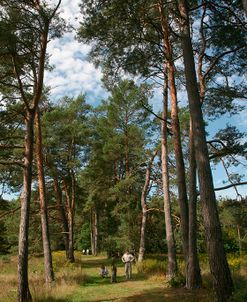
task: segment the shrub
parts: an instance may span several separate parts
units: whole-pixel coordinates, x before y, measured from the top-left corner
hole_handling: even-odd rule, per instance
[[[184,276],[180,273],[177,273],[175,276],[170,279],[169,279],[167,283],[169,287],[177,288],[180,287],[184,286],[186,284],[186,280]]]
[[[141,262],[142,263],[137,263],[137,269],[138,273],[146,274],[165,273],[166,267],[166,263],[165,261],[161,261],[154,259],[148,259]]]
[[[230,302],[240,302],[247,301],[247,295],[246,278],[237,274],[235,274],[233,280],[234,278],[235,292],[229,301]]]

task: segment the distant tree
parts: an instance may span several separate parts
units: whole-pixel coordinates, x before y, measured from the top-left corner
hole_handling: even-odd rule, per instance
[[[7,231],[6,227],[5,222],[3,219],[3,217],[6,212],[10,210],[10,206],[9,206],[8,202],[1,198],[0,201],[0,226],[2,231],[0,235],[0,254],[7,254],[9,251],[10,247],[10,243],[8,242],[8,238],[6,232]]]
[[[92,118],[94,129],[91,140],[91,148],[89,164],[82,175],[81,182],[86,184],[86,189],[88,192],[88,199],[87,203],[88,213],[95,211],[98,216],[98,230],[99,246],[104,247],[109,250],[110,242],[116,241],[112,249],[137,248],[139,244],[139,220],[141,192],[143,184],[143,176],[145,172],[144,165],[147,156],[146,153],[147,144],[151,142],[146,134],[152,131],[150,127],[149,113],[143,108],[142,103],[147,104],[148,89],[145,84],[139,87],[129,80],[122,80],[111,89],[109,98],[104,101],[102,105],[96,108],[95,114]],[[138,228],[136,218],[138,214]]]
[[[69,261],[74,262],[74,221],[77,195],[78,183],[77,179],[81,168],[86,163],[87,143],[89,131],[87,124],[88,115],[91,107],[85,103],[85,96],[81,95],[76,98],[72,98],[64,97],[61,101],[61,103],[43,114],[43,124],[44,150],[46,159],[46,163],[49,169],[48,174],[53,178],[57,206],[63,225],[63,231],[68,234],[65,237],[65,247],[67,247],[67,256]]]
[[[224,234],[227,239],[225,239],[225,245],[227,245],[227,249],[232,252],[236,252],[236,245],[241,256],[245,248],[246,250],[247,244],[246,245],[247,227],[246,216],[247,208],[246,199],[244,198],[240,200],[220,200],[220,216]]]

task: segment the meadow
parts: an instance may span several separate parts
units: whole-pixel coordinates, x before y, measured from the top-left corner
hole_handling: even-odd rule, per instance
[[[66,262],[64,251],[53,252],[53,260],[56,279],[54,283],[48,286],[44,284],[44,279],[43,258],[36,256],[30,256],[29,263],[29,272],[30,288],[34,302],[99,302],[110,301],[127,302],[160,302],[164,301],[171,302],[176,302],[180,301],[187,302],[209,302],[213,301],[212,282],[208,269],[206,257],[201,255],[200,261],[203,278],[203,286],[200,290],[190,291],[184,288],[184,279],[182,275],[177,278],[172,284],[166,281],[164,273],[166,264],[163,255],[151,255],[141,264],[135,264],[133,267],[133,279],[129,281],[125,281],[123,265],[119,259],[117,266],[117,283],[110,283],[110,276],[106,278],[102,278],[99,274],[100,265],[105,264],[110,270],[110,261],[104,254],[96,257],[83,255],[79,252],[76,252],[76,262],[72,263]],[[17,289],[17,256],[6,255],[0,257],[0,302],[9,302],[16,301]],[[247,255],[241,256],[229,255],[228,259],[234,278],[236,291],[231,301],[234,302],[247,302]],[[179,259],[179,265],[182,272],[183,269],[183,262]]]

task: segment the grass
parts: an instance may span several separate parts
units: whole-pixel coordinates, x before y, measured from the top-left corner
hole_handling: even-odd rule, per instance
[[[213,301],[212,294],[212,281],[207,269],[205,261],[201,259],[203,270],[203,275],[204,285],[202,289],[195,291],[188,291],[184,287],[178,288],[169,288],[164,276],[165,262],[160,255],[157,258],[153,256],[144,261],[141,265],[134,265],[133,270],[133,279],[130,281],[125,281],[123,264],[119,261],[117,264],[118,269],[117,276],[117,283],[111,284],[110,277],[104,279],[99,276],[99,268],[102,263],[106,265],[110,268],[110,263],[104,255],[96,257],[83,255],[76,251],[76,262],[72,263],[66,262],[64,252],[53,252],[53,261],[56,280],[53,285],[45,285],[43,280],[44,270],[42,257],[30,257],[29,262],[29,280],[30,288],[34,302],[109,302],[113,301],[118,302],[159,302],[163,301],[172,302],[209,302]],[[0,290],[0,302],[9,302],[16,301],[17,277],[17,256],[5,256],[0,258],[0,288],[5,290]],[[234,275],[236,290],[231,302],[242,302],[247,301],[246,279],[247,271],[246,255],[241,259],[231,256],[229,262]]]

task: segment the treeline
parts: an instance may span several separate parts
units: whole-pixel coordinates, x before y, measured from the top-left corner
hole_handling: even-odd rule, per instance
[[[146,252],[167,252],[167,278],[174,278],[178,273],[176,253],[183,252],[185,266],[186,288],[193,289],[202,286],[197,250],[208,252],[210,269],[214,279],[215,301],[222,302],[228,300],[234,289],[225,251],[244,251],[246,236],[246,200],[238,193],[238,186],[245,184],[243,175],[231,173],[231,167],[241,165],[246,157],[246,136],[231,124],[220,130],[209,142],[206,138],[205,121],[236,114],[243,110],[246,88],[243,78],[246,68],[246,22],[242,1],[153,1],[149,0],[131,1],[84,1],[81,5],[82,20],[76,35],[79,41],[92,44],[91,58],[103,71],[103,83],[110,96],[94,108],[87,104],[85,96],[65,97],[55,104],[49,96],[49,89],[45,87],[43,81],[45,69],[50,68],[46,51],[48,40],[60,37],[68,28],[58,11],[61,1],[54,8],[42,1],[1,1],[0,40],[1,143],[0,147],[2,187],[21,193],[20,200],[9,202],[1,201],[2,252],[17,251],[18,240],[18,301],[32,301],[28,283],[28,252],[43,252],[44,256],[46,283],[54,280],[51,250],[64,248],[68,261],[75,262],[74,249],[91,248],[93,255],[106,250],[109,255],[129,247],[138,253],[138,261],[142,261]],[[225,170],[229,184],[221,188],[214,188],[211,166],[221,162]],[[236,191],[237,201],[220,201],[220,212],[215,197],[215,190],[220,190],[231,187]],[[149,102],[156,87],[162,91],[161,112],[154,112]],[[139,85],[130,79],[139,76]]]

